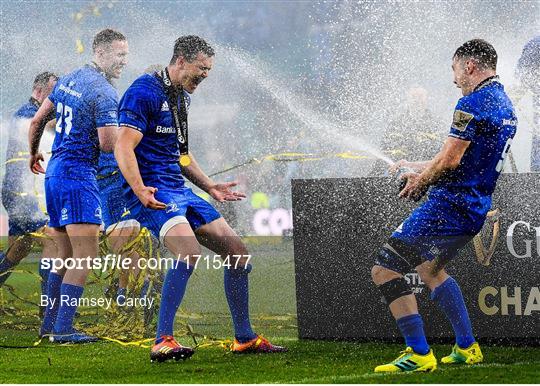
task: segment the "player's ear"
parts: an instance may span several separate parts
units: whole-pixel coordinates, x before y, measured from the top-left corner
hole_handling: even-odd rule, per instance
[[[465,63],[465,70],[467,74],[472,74],[476,66],[476,63],[472,60],[467,60]]]
[[[185,58],[183,56],[179,56],[176,60],[176,65],[181,69],[183,69],[185,65]]]

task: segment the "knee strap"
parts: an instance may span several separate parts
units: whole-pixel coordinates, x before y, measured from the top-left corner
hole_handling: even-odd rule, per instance
[[[410,286],[403,277],[399,278],[396,278],[382,284],[378,287],[382,294],[388,306],[395,300],[401,297],[412,294],[412,290]]]

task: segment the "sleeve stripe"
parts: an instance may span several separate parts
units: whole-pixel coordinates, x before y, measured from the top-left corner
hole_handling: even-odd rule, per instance
[[[119,126],[125,126],[136,130],[140,132],[142,132],[144,131],[140,128],[136,126],[126,123],[121,122],[120,124],[119,122]]]
[[[452,137],[464,140],[471,141],[471,139],[466,137],[467,136],[461,136],[453,133],[449,133],[448,136],[451,137]]]

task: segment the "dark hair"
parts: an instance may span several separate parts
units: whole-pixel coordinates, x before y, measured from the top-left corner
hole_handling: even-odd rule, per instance
[[[100,31],[95,35],[92,46],[94,53],[96,48],[104,44],[110,44],[114,41],[118,40],[123,41],[127,40],[125,36],[121,33],[115,30],[109,28]]]
[[[39,74],[35,77],[33,84],[33,89],[37,88],[38,87],[45,87],[48,83],[51,77],[52,78],[56,81],[57,79],[58,81],[58,76],[55,74],[51,72],[46,71]]]
[[[215,55],[214,49],[203,39],[194,35],[180,36],[175,42],[173,53],[170,64],[174,64],[178,57],[182,56],[187,60],[185,61],[192,62],[197,57],[198,53],[202,53],[207,56],[211,57]]]
[[[466,42],[459,47],[455,52],[453,57],[458,59],[465,58],[471,58],[476,60],[480,66],[486,69],[496,69],[497,61],[498,56],[496,51],[492,45],[486,41],[482,39],[473,39]]]

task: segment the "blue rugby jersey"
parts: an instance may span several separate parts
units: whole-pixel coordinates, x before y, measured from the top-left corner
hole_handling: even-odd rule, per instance
[[[184,187],[184,181],[179,163],[180,150],[178,142],[177,135],[164,86],[156,73],[152,74],[145,74],[138,78],[126,91],[119,103],[119,125],[129,127],[143,133],[143,138],[135,149],[136,156],[141,176],[145,185],[165,189],[178,189]],[[124,188],[129,200],[134,199],[130,194],[131,190],[128,184],[124,180]],[[190,94],[184,91],[186,103],[188,109],[191,102]]]
[[[59,79],[49,98],[55,105],[57,122],[56,127],[56,134],[52,149],[52,156],[47,168],[46,176],[65,176],[82,179],[95,178],[98,159],[100,152],[97,128],[107,126],[118,126],[117,114],[118,96],[116,91],[102,73],[92,66],[86,65]]]
[[[503,85],[498,81],[498,77],[493,77],[483,82],[470,94],[461,98],[457,103],[449,136],[472,142],[464,153],[459,166],[455,169],[447,172],[441,179],[434,184],[429,197],[438,198],[456,203],[484,217],[491,205],[491,196],[495,188],[497,179],[501,172],[513,138],[517,129],[517,120],[512,103],[506,94]]]

